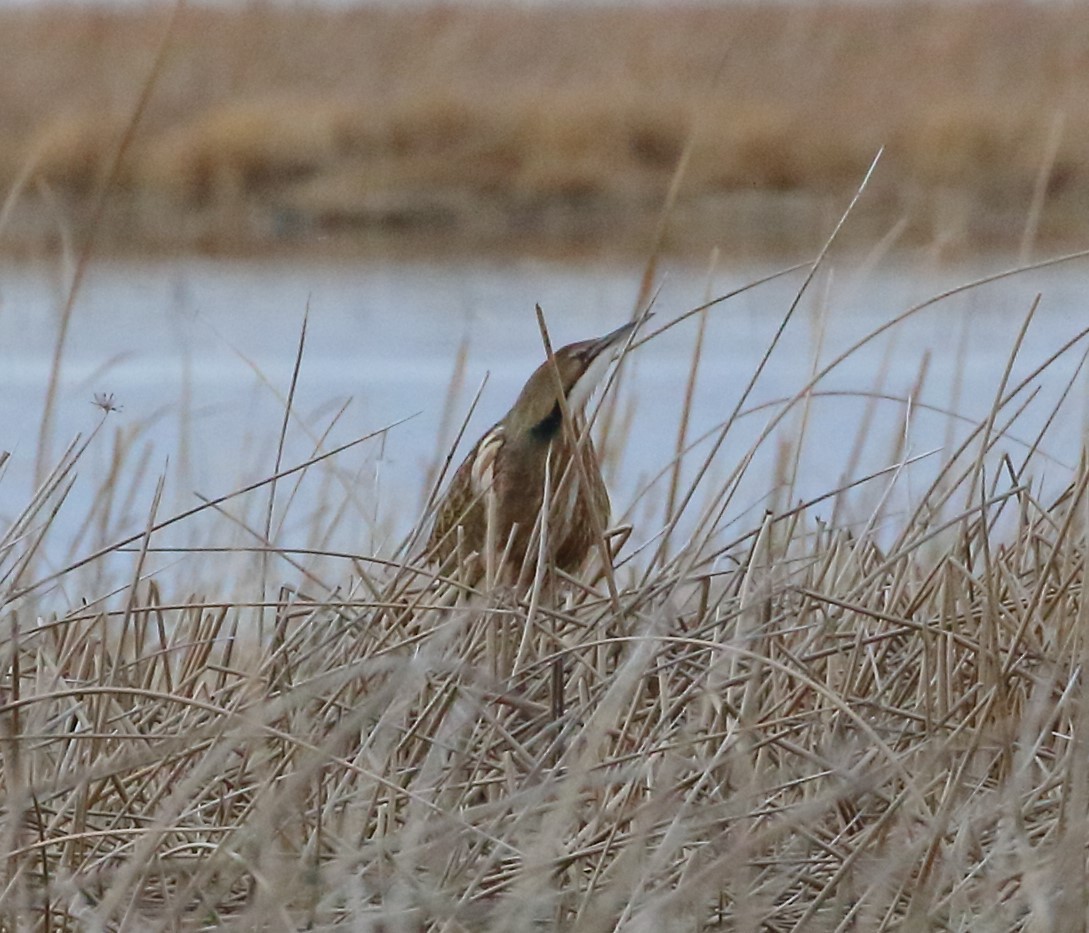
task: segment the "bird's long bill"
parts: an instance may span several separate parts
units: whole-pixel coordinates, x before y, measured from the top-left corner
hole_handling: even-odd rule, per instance
[[[583,359],[588,362],[585,370],[568,392],[568,404],[571,409],[578,410],[584,405],[617,355],[614,351],[618,351],[640,322],[632,321],[601,337],[588,340],[571,348]]]
[[[604,353],[611,348],[620,348],[628,337],[642,321],[637,320],[626,323],[608,334],[601,337],[585,341],[586,346],[582,353],[586,358],[591,360]],[[611,355],[610,359],[616,357]]]

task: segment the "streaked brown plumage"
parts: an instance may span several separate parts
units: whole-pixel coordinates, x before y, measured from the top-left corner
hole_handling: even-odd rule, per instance
[[[532,374],[509,412],[476,443],[453,477],[439,508],[428,546],[429,554],[447,573],[459,567],[465,579],[477,581],[487,569],[489,549],[496,576],[510,582],[532,578],[537,550],[536,528],[544,499],[546,474],[550,481],[546,561],[549,566],[574,574],[583,565],[596,539],[595,527],[605,529],[610,517],[610,501],[590,437],[575,440],[586,432],[581,413],[593,389],[636,325],[632,322],[602,337],[568,345],[554,352],[556,368],[547,360]],[[565,430],[558,381],[561,385],[576,430]],[[575,461],[575,449],[581,452],[582,470]],[[489,508],[492,526],[489,540]]]

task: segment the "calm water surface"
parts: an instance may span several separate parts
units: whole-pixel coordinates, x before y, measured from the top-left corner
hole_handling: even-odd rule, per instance
[[[283,463],[290,467],[311,455],[324,432],[326,448],[407,418],[397,427],[279,490],[274,535],[281,545],[323,543],[365,553],[389,547],[419,513],[428,477],[486,379],[467,432],[474,438],[502,415],[543,353],[532,306],[541,302],[556,346],[609,330],[630,316],[639,286],[640,268],[525,262],[431,263],[186,261],[96,265],[78,296],[64,350],[50,449],[54,459],[73,436],[91,431],[102,415],[92,402],[95,393],[112,393],[122,410],[111,416],[88,450],[58,529],[59,536],[75,537],[120,446],[124,448],[119,496],[93,534],[104,540],[144,526],[158,475],[166,476],[160,518],[271,473],[305,310],[310,322]],[[951,444],[970,427],[929,405],[979,420],[988,412],[1022,321],[1039,294],[1039,309],[1013,369],[1016,382],[1089,322],[1089,264],[1083,261],[1025,273],[942,300],[870,343],[819,384],[828,395],[810,400],[803,437],[800,405],[764,445],[729,507],[733,515],[820,494],[839,485],[849,469],[855,477]],[[869,268],[844,260],[819,272],[751,394],[748,409],[712,464],[708,490],[731,471],[779,407],[758,407],[799,392],[817,366],[911,305],[1010,264],[999,259],[955,267],[902,263]],[[66,283],[58,266],[0,267],[0,449],[12,452],[0,481],[0,522],[16,516],[32,490],[38,433]],[[619,394],[625,444],[613,450],[611,485],[618,514],[672,458],[697,329],[695,317],[644,346],[631,359]],[[696,438],[730,415],[796,294],[804,274],[795,273],[741,294],[710,311],[688,435]],[[1048,457],[1036,469],[1043,482],[1062,483],[1083,439],[1085,380],[1076,373],[1081,345],[1032,383],[1039,394],[1000,447],[1021,458],[1019,439],[1034,438],[1071,377],[1075,387],[1043,445]],[[654,324],[664,323],[697,305],[706,293],[722,294],[775,271],[779,267],[725,264],[712,275],[689,266],[668,269],[656,301]],[[630,513],[643,539],[660,527],[665,494],[661,483],[641,498]],[[776,487],[776,458],[801,438],[802,448],[794,489]],[[937,470],[940,452],[905,472],[895,490],[908,497]],[[262,527],[267,492],[228,504],[232,517]],[[884,492],[887,478],[855,493],[859,516]],[[693,476],[709,449],[705,443],[685,459],[686,476]],[[464,380],[452,384],[459,347],[465,347]],[[867,398],[876,390],[899,399],[874,402],[867,421]],[[231,522],[233,541],[247,535]]]

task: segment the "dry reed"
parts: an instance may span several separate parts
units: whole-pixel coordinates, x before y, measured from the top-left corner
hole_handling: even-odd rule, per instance
[[[1084,351],[1088,328],[1015,382],[1012,367],[1036,306],[1030,307],[992,406],[902,515],[887,515],[886,499],[908,464],[902,450],[888,470],[799,505],[788,499],[743,530],[727,518],[753,453],[728,444],[747,398],[737,400],[687,489],[673,465],[664,529],[643,529],[618,561],[556,593],[467,592],[417,559],[427,515],[392,554],[334,553],[318,544],[295,548],[275,544],[278,489],[373,434],[330,450],[313,428],[315,456],[293,467],[281,464],[299,368],[296,361],[272,472],[264,479],[176,514],[164,514],[160,480],[141,530],[75,551],[60,567],[42,554],[96,431],[52,457],[42,430],[38,489],[0,536],[0,851],[4,856],[0,922],[5,929],[53,929],[680,930],[1081,929],[1089,903],[1085,874],[1089,810],[1089,705],[1082,681],[1089,650],[1083,589],[1089,464],[1083,460],[1048,501],[1031,475],[1047,431],[1070,428],[1053,415],[1020,460],[1004,450],[1008,430],[1061,355]],[[163,533],[260,494],[256,520],[221,511],[253,544],[173,545]],[[859,346],[946,295],[905,310],[824,366],[793,397],[774,404],[761,446],[786,417],[804,413],[825,377]],[[850,513],[853,486],[885,486],[862,521],[821,522],[819,505]],[[157,563],[178,553],[218,570],[212,594]],[[119,464],[136,453],[119,442],[98,503],[129,497]],[[788,488],[805,463],[787,447],[779,475]],[[76,539],[97,522],[108,533],[107,508],[94,505]],[[736,465],[712,487],[712,460]],[[680,533],[699,493],[706,506]],[[726,295],[671,321],[710,312]],[[54,381],[63,362],[63,330],[54,357]],[[695,455],[682,430],[676,456]],[[777,345],[755,367],[750,390]],[[102,397],[103,424],[115,405]]]
[[[1051,372],[1052,357],[1017,382],[1004,378],[992,408],[890,531],[882,506],[852,526],[821,523],[816,503],[787,504],[740,530],[723,519],[750,455],[723,442],[719,456],[737,465],[684,536],[672,524],[710,474],[670,493],[668,542],[643,527],[615,567],[569,585],[564,595],[463,592],[414,558],[427,518],[392,555],[339,554],[271,545],[276,488],[338,450],[277,470],[261,483],[175,516],[162,514],[157,491],[142,530],[53,568],[37,557],[92,437],[71,443],[0,540],[0,722],[4,795],[0,839],[5,858],[0,913],[5,929],[713,930],[1056,929],[1086,914],[1089,713],[1082,672],[1089,655],[1083,586],[1089,465],[1080,463],[1062,493],[1045,502],[1030,477],[1036,448],[1020,460],[1004,452],[1004,438],[1024,399]],[[250,531],[255,546],[171,548],[161,535],[250,493],[267,496]],[[155,567],[178,550],[226,569],[229,558],[252,571],[205,597]],[[804,408],[835,361],[775,412],[775,422]],[[126,574],[104,580],[95,569],[106,560],[127,562]],[[350,584],[333,585],[321,567],[354,568]],[[266,595],[266,582],[290,576],[297,582]],[[787,450],[783,476],[806,468]],[[902,462],[872,483],[897,484]],[[1084,349],[1084,332],[1056,355]],[[744,400],[720,429],[725,442]],[[851,504],[846,487],[825,500]]]

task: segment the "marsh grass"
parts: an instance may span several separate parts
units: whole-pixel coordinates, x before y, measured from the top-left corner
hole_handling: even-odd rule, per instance
[[[679,431],[657,481],[668,488],[661,523],[636,528],[615,559],[552,592],[468,591],[420,560],[427,508],[398,548],[335,552],[325,544],[334,526],[368,519],[348,473],[333,471],[302,545],[281,543],[297,481],[356,447],[380,443],[388,426],[331,449],[323,426],[301,423],[292,405],[306,343],[303,329],[271,466],[259,480],[177,511],[164,504],[164,478],[157,479],[140,526],[111,536],[111,503],[137,499],[148,455],[118,436],[93,506],[74,526],[60,523],[81,463],[104,438],[114,404],[102,397],[100,426],[54,455],[42,429],[37,489],[0,535],[0,765],[3,769],[1,922],[5,929],[724,930],[1081,929],[1086,914],[1089,706],[1082,679],[1089,653],[1083,588],[1089,466],[1083,459],[1052,492],[1034,479],[1050,432],[1072,430],[1066,407],[1080,364],[1029,445],[1010,443],[1019,418],[1067,354],[1085,354],[1086,329],[1015,379],[1012,375],[1037,306],[1029,306],[992,404],[904,509],[890,506],[918,454],[898,445],[885,471],[854,477],[847,451],[843,486],[805,503],[794,498],[809,405],[830,373],[863,345],[949,295],[1082,253],[974,281],[901,312],[828,361],[818,351],[795,395],[769,404],[729,399],[722,423],[703,439]],[[736,500],[758,448],[774,443],[779,453],[765,512]],[[598,423],[616,457],[632,442],[613,380]],[[829,239],[753,373],[750,391],[823,265]],[[739,417],[764,413],[768,424],[749,450],[731,446]],[[429,505],[456,453],[441,443],[425,485]],[[288,435],[306,433],[314,454],[298,463],[284,463]],[[74,259],[69,311],[95,243],[88,239]],[[81,529],[64,560],[46,547],[63,526]],[[466,422],[451,405],[439,437],[461,439]],[[713,314],[728,294],[657,326]],[[54,383],[65,361],[63,323],[54,357]],[[167,539],[178,528],[195,530],[186,546]],[[655,303],[650,272],[639,304]],[[689,379],[699,379],[697,341]]]
[[[778,505],[743,524],[732,501],[753,454],[729,443],[746,398],[731,400],[711,451],[679,432],[676,457],[702,465],[686,482],[664,451],[660,483],[670,487],[660,527],[637,527],[615,562],[549,593],[467,592],[419,560],[427,513],[397,549],[339,554],[322,547],[329,525],[365,509],[344,485],[332,483],[302,547],[279,544],[295,480],[339,456],[310,425],[315,455],[298,465],[281,462],[299,368],[286,389],[274,471],[247,487],[171,514],[157,483],[141,527],[57,564],[42,556],[80,464],[104,433],[74,440],[43,473],[38,491],[0,537],[0,642],[3,652],[0,916],[6,929],[712,930],[1057,929],[1085,918],[1089,716],[1082,672],[1089,654],[1083,586],[1089,467],[1082,461],[1047,500],[1033,473],[1049,431],[1071,430],[1063,408],[1078,371],[1028,451],[1007,441],[1022,409],[1065,354],[1085,354],[1085,331],[1015,381],[1011,372],[1036,307],[1027,312],[991,408],[902,512],[887,504],[909,469],[910,451],[895,451],[888,469],[803,504],[792,497],[808,403],[839,361],[943,295],[905,311],[827,362],[818,354],[797,394],[766,407],[768,427],[755,444],[780,444]],[[189,547],[163,543],[167,530],[209,522]],[[123,468],[105,480],[99,498],[125,499]],[[619,456],[632,438],[614,415],[609,442]],[[712,314],[728,295],[655,326]],[[459,413],[450,407],[441,438],[459,438]],[[432,489],[455,453],[438,448]],[[815,261],[799,292],[818,279]],[[381,431],[351,443],[379,443]]]
[[[1083,80],[1089,63],[1089,14],[1081,6],[1004,1],[978,4],[731,4],[506,7],[497,5],[328,8],[259,4],[237,9],[194,5],[178,11],[147,6],[129,10],[38,5],[0,11],[0,55],[7,79],[0,91],[0,181],[6,186],[25,172],[32,180],[1,245],[22,250],[56,249],[56,213],[115,249],[266,249],[283,242],[321,247],[397,242],[523,248],[609,249],[644,256],[663,188],[683,152],[690,162],[668,240],[671,249],[702,255],[715,243],[737,250],[815,252],[876,147],[886,147],[884,168],[852,226],[861,243],[873,242],[902,220],[906,237],[955,249],[1017,248],[1026,212],[1035,214],[1030,240],[1059,242],[1084,235],[1089,189],[1085,166],[1089,119]],[[110,164],[166,30],[168,47],[131,148],[115,170]],[[106,216],[94,220],[94,195],[104,175],[116,170],[120,181]]]

